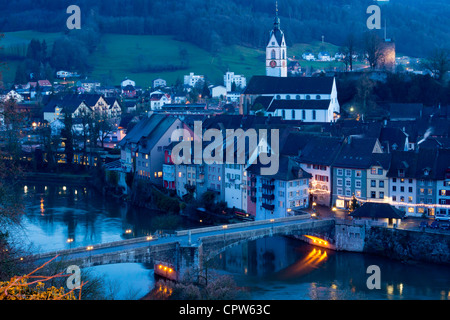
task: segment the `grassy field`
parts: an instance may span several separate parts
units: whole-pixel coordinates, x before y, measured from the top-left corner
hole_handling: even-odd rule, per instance
[[[126,77],[134,80],[138,86],[145,88],[149,87],[153,79],[161,77],[172,85],[178,78],[183,80],[183,75],[192,73],[205,75],[211,83],[222,84],[224,73],[228,70],[236,73],[245,75],[248,79],[254,75],[265,75],[265,51],[239,46],[230,46],[222,48],[215,54],[206,51],[192,44],[175,40],[171,36],[129,35],[107,34],[102,36],[97,48],[90,58],[90,64],[94,67],[90,77],[105,83],[109,82],[116,85]],[[46,40],[49,50],[55,39],[62,34],[54,33],[43,33],[31,31],[8,32],[0,42],[4,48],[26,44],[32,39]],[[338,51],[338,47],[328,43],[317,42],[310,44],[296,44],[288,49],[289,57],[301,57],[302,53],[309,50],[315,53],[326,50],[333,55]],[[18,61],[7,61],[7,66],[2,69],[4,82],[13,81]],[[301,67],[311,66],[315,69],[321,69],[331,67],[342,67],[342,63],[334,62],[314,62],[300,61]],[[183,58],[187,63],[188,67],[174,71],[150,71],[148,67],[160,67],[166,65],[172,65],[179,66]]]
[[[166,80],[170,84],[174,84],[178,77],[183,81],[183,75],[192,73],[205,75],[209,81],[216,83],[223,83],[223,74],[228,70],[247,75],[260,74],[264,73],[264,53],[257,50],[235,46],[223,48],[216,56],[190,43],[177,41],[168,36],[137,36],[109,34],[103,36],[101,42],[92,58],[92,63],[95,67],[92,76],[100,80],[112,74],[114,82],[117,83],[127,77],[136,81],[137,85],[144,87],[150,86],[153,79],[160,77]],[[174,71],[146,72],[138,72],[147,66],[180,65],[183,56],[189,66],[185,69]]]

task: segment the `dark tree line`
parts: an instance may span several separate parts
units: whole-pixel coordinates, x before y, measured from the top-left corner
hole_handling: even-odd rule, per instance
[[[82,15],[82,28],[96,26],[100,33],[167,35],[174,35],[177,39],[190,42],[210,51],[217,50],[220,46],[234,44],[262,47],[266,45],[268,34],[272,26],[275,12],[275,0],[184,0],[137,0],[125,2],[118,0],[78,0]],[[328,0],[325,5],[322,1],[299,0],[279,0],[278,3],[281,26],[287,35],[288,45],[295,43],[308,43],[314,40],[319,41],[323,35],[326,41],[342,46],[346,43],[348,32],[353,31],[360,33],[366,30],[367,7],[372,4],[373,0]],[[382,6],[382,20],[387,22],[387,36],[396,40],[398,51],[413,56],[426,56],[430,54],[430,50],[440,44],[450,44],[450,18],[450,4],[445,0],[424,1],[420,0],[396,0]],[[48,32],[66,32],[67,7],[74,1],[64,0],[59,1],[45,0],[17,0],[0,2],[1,15],[0,26],[1,31],[34,30]]]
[[[45,40],[40,41],[35,39],[31,40],[27,47],[26,56],[16,56],[16,59],[20,59],[21,61],[16,70],[15,83],[21,84],[42,79],[54,80],[55,72],[59,70],[76,71],[83,74],[91,70],[92,67],[90,63],[89,58],[95,49],[101,36],[96,28],[92,26],[79,30],[68,32],[55,40],[50,49]]]

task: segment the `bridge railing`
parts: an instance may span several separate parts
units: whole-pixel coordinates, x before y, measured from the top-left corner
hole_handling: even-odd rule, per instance
[[[154,241],[160,238],[154,235],[152,236],[148,236],[129,239],[122,240],[106,243],[94,245],[79,247],[71,249],[59,250],[61,251],[42,253],[33,255],[30,259],[37,260],[55,257],[57,255],[61,256],[79,253],[90,251],[92,252],[99,249],[103,249],[121,245],[126,245],[144,242],[145,241]]]
[[[202,228],[189,229],[189,230],[176,231],[176,236],[181,236],[188,235],[189,231],[191,234],[206,233],[204,232],[218,231],[226,229],[233,229],[251,226],[266,225],[271,225],[274,223],[285,222],[299,220],[303,220],[310,219],[310,215],[300,215],[298,216],[294,216],[282,218],[262,220],[247,222],[238,223],[225,225],[208,227]]]

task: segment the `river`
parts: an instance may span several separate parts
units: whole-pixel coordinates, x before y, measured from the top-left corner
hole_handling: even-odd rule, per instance
[[[246,290],[246,298],[267,300],[330,299],[450,299],[450,271],[448,267],[423,263],[415,264],[406,264],[376,256],[356,253],[338,252],[317,248],[296,239],[279,237],[261,239],[230,248],[215,258],[213,266],[217,271],[232,275],[238,285]],[[194,223],[184,218],[169,218],[164,214],[145,209],[135,208],[104,197],[88,188],[46,184],[28,184],[23,187],[25,211],[20,231],[15,232],[16,237],[20,238],[22,242],[31,245],[34,252],[43,252],[85,246],[152,234],[160,230],[171,230],[198,227],[200,223]],[[150,266],[142,264],[118,264],[90,268],[90,271],[106,279],[109,286],[110,298],[119,299],[138,299],[144,296],[154,284],[153,271]],[[369,276],[366,269],[373,264],[380,268],[381,282],[381,289],[368,289],[366,283]]]

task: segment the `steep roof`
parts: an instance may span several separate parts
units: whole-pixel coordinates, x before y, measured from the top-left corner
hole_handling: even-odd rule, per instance
[[[389,153],[373,153],[371,157],[371,166],[380,166],[385,170],[389,170],[390,166],[391,160],[392,155]]]
[[[279,163],[279,167],[277,173],[273,175],[268,175],[263,177],[271,179],[287,181],[302,179],[308,179],[312,177],[312,175],[300,168],[300,164],[290,157],[282,155],[278,159]],[[247,168],[247,172],[248,171],[256,175],[261,175],[261,168],[265,168],[265,167],[269,168],[271,164],[267,165],[262,165],[259,161],[257,164],[253,164]]]
[[[300,163],[323,165],[328,166],[332,165],[336,158],[339,152],[343,142],[342,138],[322,136],[312,136],[308,138],[308,142],[305,147],[301,151],[301,153],[297,159]]]
[[[387,152],[389,152],[393,150],[404,150],[407,140],[407,134],[400,129],[401,128],[389,127],[385,127],[381,128],[380,136],[379,140],[382,144],[387,146],[388,150]]]
[[[372,162],[372,155],[375,145],[377,141],[377,138],[367,137],[363,137],[351,136],[347,138],[347,142],[343,145],[334,163],[334,166],[348,168],[369,168]]]
[[[417,103],[391,103],[390,106],[390,116],[391,120],[394,119],[417,119],[421,117],[422,116],[423,104]]]
[[[129,133],[123,138],[119,144],[122,147],[129,143],[138,144],[142,138],[146,138],[145,146],[142,152],[145,150],[151,149],[153,145],[169,128],[178,118],[165,116],[165,115],[154,114],[149,117],[146,117],[137,123]]]
[[[278,100],[274,99],[267,110],[267,112],[273,112],[279,109],[295,109],[299,110],[308,109],[306,110],[313,109],[317,109],[326,110],[330,107],[331,100],[328,99],[324,100]]]
[[[92,107],[99,101],[102,96],[101,94],[68,94],[66,95],[52,98],[45,106],[43,109],[43,112],[54,112],[57,106],[61,107],[64,112],[69,111],[67,112],[72,113],[84,102],[88,107]]]
[[[359,208],[354,211],[350,214],[352,217],[367,218],[388,218],[401,219],[405,216],[405,212],[404,212],[393,207],[387,203],[366,202]]]
[[[250,80],[243,94],[318,94],[331,94],[334,82],[334,78],[330,77],[281,77],[259,76],[253,76]]]

